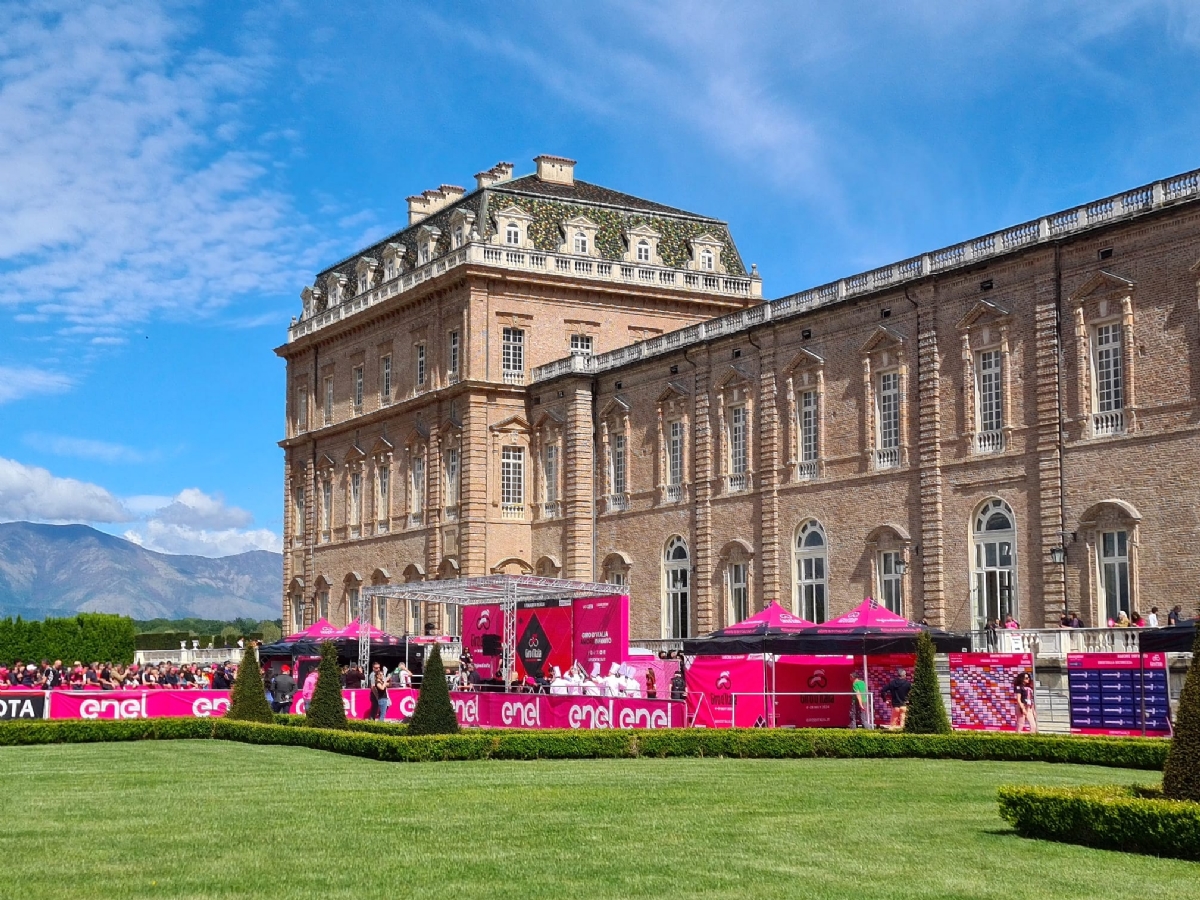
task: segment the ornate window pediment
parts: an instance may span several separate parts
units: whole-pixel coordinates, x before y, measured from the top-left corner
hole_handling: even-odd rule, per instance
[[[625,230],[625,261],[637,264],[661,266],[663,264],[658,252],[658,245],[661,238],[659,232],[647,225],[640,225]]]
[[[451,238],[451,249],[457,249],[473,238],[476,218],[474,211],[468,209],[458,208],[449,216],[449,223]]]
[[[387,282],[403,274],[407,250],[406,244],[392,242],[386,245],[382,253],[383,267],[383,281]]]
[[[582,215],[573,217],[564,221],[561,226],[563,239],[560,249],[560,253],[583,256],[598,257],[599,253],[596,242],[597,223]]]
[[[824,399],[824,358],[813,351],[801,349],[784,368],[785,381],[784,388],[787,413],[785,419],[789,468],[794,481],[816,480],[824,475],[824,448],[825,430],[823,426]]]
[[[386,463],[392,456],[394,449],[393,444],[384,437],[380,437],[372,444],[371,455],[377,464]]]
[[[1080,436],[1085,438],[1110,437],[1135,431],[1137,427],[1135,382],[1137,354],[1133,353],[1135,312],[1134,299],[1136,282],[1104,270],[1096,273],[1071,294],[1069,299],[1074,315],[1079,416],[1084,425]]]
[[[377,279],[377,272],[379,265],[379,261],[370,257],[360,257],[355,266],[355,274],[356,278],[355,285],[357,295],[363,294],[375,286]]]
[[[492,236],[492,243],[516,249],[532,247],[528,231],[534,220],[532,216],[516,205],[510,205],[494,213],[495,231]]]
[[[417,262],[418,266],[427,264],[434,258],[438,241],[442,233],[440,229],[429,225],[422,225],[417,230]]]
[[[724,248],[724,242],[710,233],[706,232],[698,236],[691,238],[687,242],[691,256],[689,268],[695,271],[714,275],[725,273],[725,268],[721,258],[721,253]]]

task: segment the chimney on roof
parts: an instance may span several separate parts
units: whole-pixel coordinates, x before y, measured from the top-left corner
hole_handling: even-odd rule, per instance
[[[442,184],[439,188],[423,191],[421,195],[415,195],[407,198],[409,213],[409,226],[414,225],[447,206],[452,204],[465,195],[465,189],[460,186]]]
[[[507,162],[499,162],[490,169],[476,174],[477,188],[482,189],[506,182],[511,180],[514,168],[514,164]]]
[[[574,185],[574,168],[576,161],[568,158],[542,154],[534,159],[536,166],[536,177],[543,182],[567,185]]]

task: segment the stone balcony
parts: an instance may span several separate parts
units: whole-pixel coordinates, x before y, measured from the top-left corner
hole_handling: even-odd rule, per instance
[[[569,277],[589,281],[688,291],[734,298],[761,298],[761,278],[756,274],[739,276],[693,271],[522,249],[509,249],[480,242],[471,242],[413,270],[320,312],[293,322],[287,331],[289,343],[414,288],[453,269],[467,265],[479,265],[506,270]]]

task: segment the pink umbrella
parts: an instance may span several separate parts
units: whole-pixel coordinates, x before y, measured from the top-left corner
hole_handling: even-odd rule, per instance
[[[294,642],[304,640],[318,641],[333,639],[339,636],[339,630],[326,619],[322,618],[305,629],[282,639],[287,642]]]

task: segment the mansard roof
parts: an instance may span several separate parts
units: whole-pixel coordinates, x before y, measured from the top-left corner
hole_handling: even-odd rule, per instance
[[[534,173],[490,188],[497,193],[512,193],[549,198],[587,205],[600,205],[632,210],[714,221],[711,217],[703,216],[590,183],[576,180],[570,185],[540,180]]]

